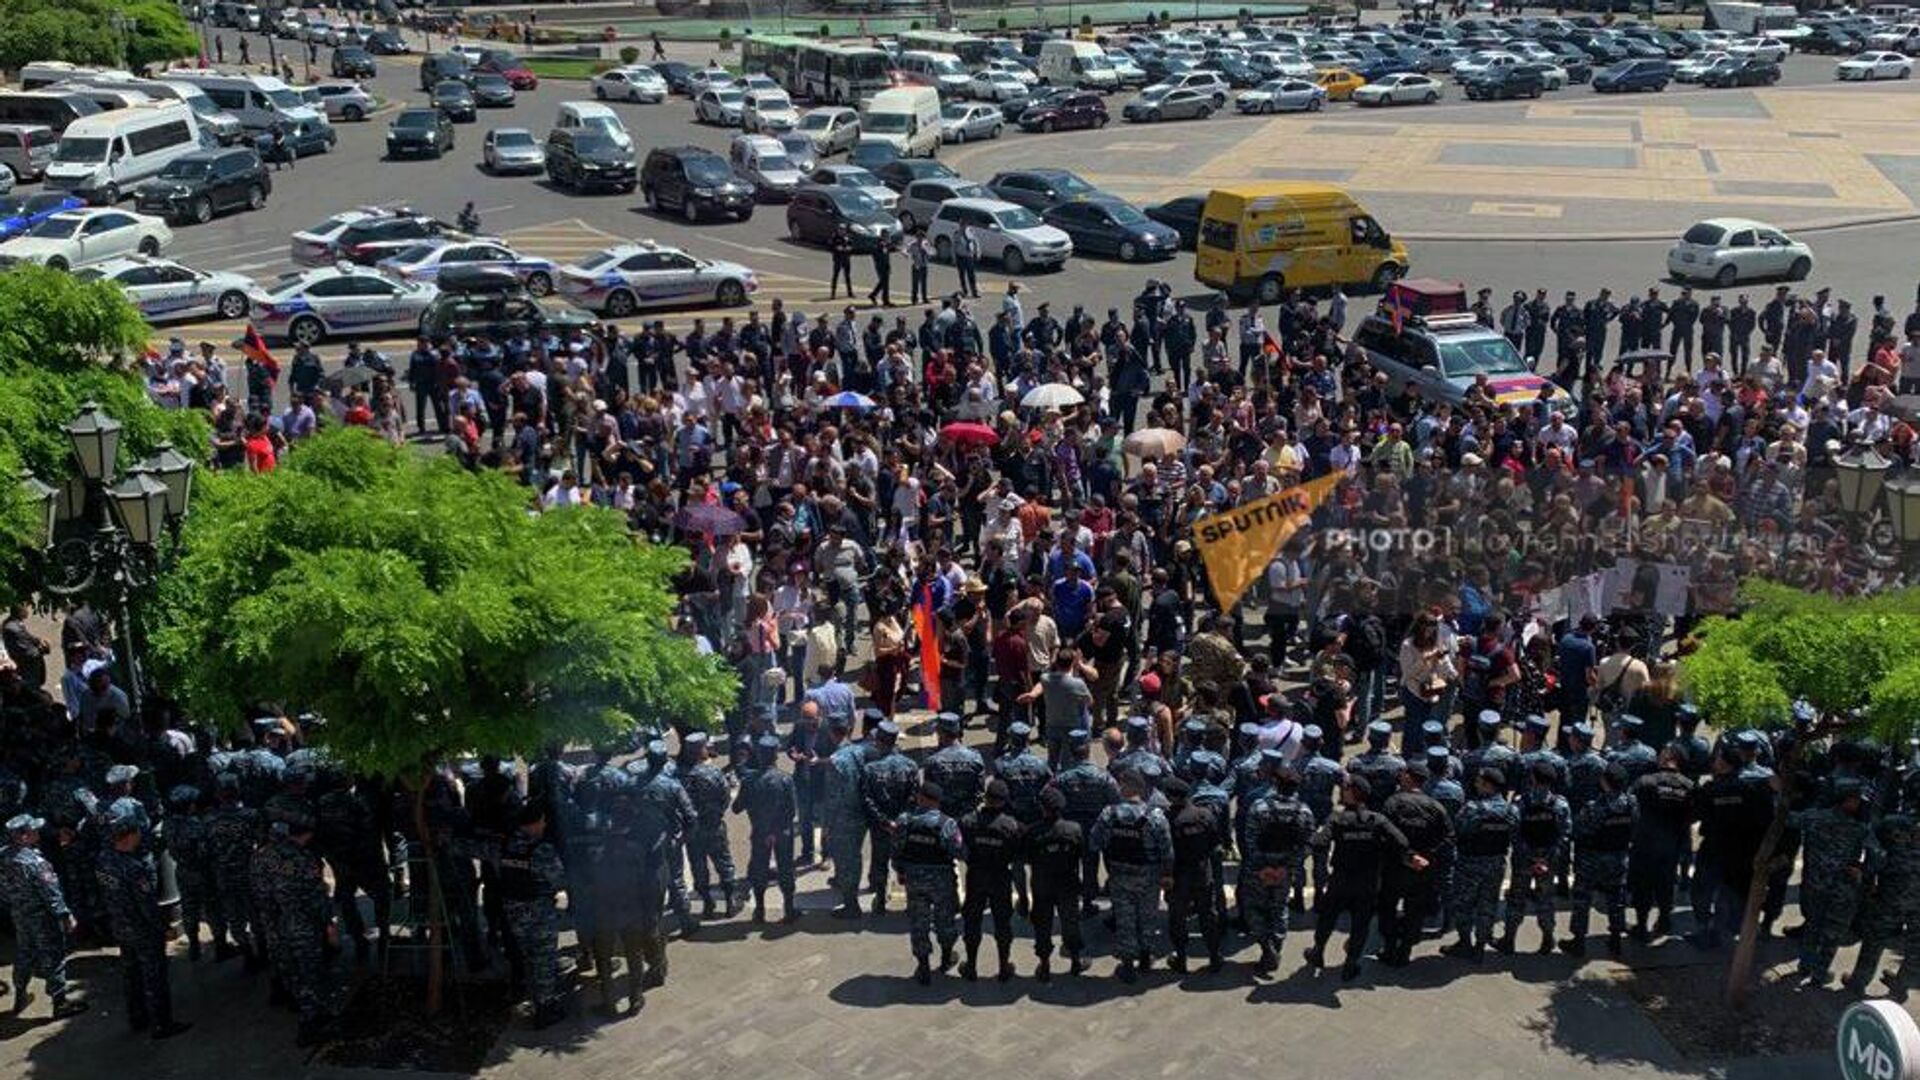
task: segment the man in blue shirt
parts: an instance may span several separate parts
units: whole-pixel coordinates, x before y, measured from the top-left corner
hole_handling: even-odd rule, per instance
[[[1598,621],[1592,613],[1581,616],[1576,627],[1561,638],[1558,644],[1557,663],[1560,692],[1559,739],[1563,744],[1570,727],[1587,719],[1598,660],[1593,634]]]
[[[1076,561],[1064,561],[1065,575],[1055,580],[1051,587],[1053,615],[1063,641],[1070,641],[1078,637],[1084,628],[1095,597],[1095,590],[1084,578],[1082,566]]]
[[[1048,554],[1046,569],[1049,580],[1057,580],[1065,576],[1067,564],[1071,563],[1079,567],[1085,580],[1092,582],[1097,576],[1097,566],[1088,554],[1077,549],[1074,531],[1069,528],[1062,531],[1056,549]]]
[[[850,728],[855,712],[855,696],[852,688],[837,677],[832,666],[822,664],[817,673],[819,683],[805,692],[804,701],[814,703],[820,714],[830,725],[835,717],[844,718]]]

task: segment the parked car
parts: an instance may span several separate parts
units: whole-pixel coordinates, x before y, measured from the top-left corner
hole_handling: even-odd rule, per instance
[[[546,173],[554,186],[576,192],[603,190],[631,193],[638,183],[632,150],[601,131],[581,128],[555,130],[549,133],[545,147]]]
[[[1129,262],[1172,258],[1182,245],[1178,230],[1154,220],[1132,205],[1111,196],[1057,204],[1041,213],[1042,220],[1067,234],[1076,253],[1108,255]]]
[[[1293,77],[1284,77],[1269,80],[1237,96],[1235,108],[1242,113],[1272,113],[1290,111],[1317,111],[1323,107],[1328,95],[1324,88],[1305,79]]]
[[[1315,81],[1326,93],[1328,101],[1352,100],[1355,91],[1366,84],[1366,78],[1342,66],[1317,70]]]
[[[819,155],[824,156],[850,149],[860,138],[860,124],[858,112],[851,108],[835,106],[815,107],[802,114],[795,130],[805,134],[814,144]]]
[[[610,318],[624,318],[643,308],[698,306],[738,307],[759,287],[753,270],[737,263],[702,260],[680,249],[642,242],[617,244],[559,269],[556,281],[558,292],[573,304]]]
[[[970,96],[981,101],[1002,102],[1023,98],[1030,96],[1032,84],[1007,71],[982,70],[973,75],[970,85]]]
[[[1466,97],[1473,100],[1496,100],[1514,98],[1539,98],[1547,88],[1545,77],[1540,67],[1531,62],[1490,68],[1463,81],[1463,91]]]
[[[329,72],[334,78],[355,79],[371,79],[377,75],[377,67],[373,55],[363,47],[351,46],[344,46],[333,51],[329,64]]]
[[[848,186],[809,185],[798,190],[788,204],[786,213],[788,234],[795,241],[826,245],[841,228],[846,228],[856,251],[870,251],[880,244],[893,245],[902,234],[901,224],[875,200],[871,189]]]
[[[173,233],[161,218],[110,208],[66,210],[50,215],[23,234],[0,244],[0,261],[37,263],[54,269],[69,270],[130,254],[157,255],[172,243]]]
[[[134,189],[135,208],[144,213],[155,215],[174,223],[207,223],[219,212],[241,208],[256,210],[263,208],[272,189],[271,173],[253,149],[237,147],[215,150],[202,150],[173,160],[157,176]]]
[[[701,91],[695,101],[695,122],[731,128],[740,128],[746,104],[746,93],[737,87],[723,86]]]
[[[914,181],[925,179],[959,179],[958,174],[950,167],[933,158],[899,158],[870,170],[882,183],[895,192],[902,192]]]
[[[1739,218],[1717,218],[1700,221],[1687,230],[1669,252],[1667,263],[1669,273],[1674,279],[1706,281],[1724,289],[1744,280],[1778,278],[1797,281],[1807,279],[1814,267],[1812,250],[1773,226],[1755,220]]]
[[[1666,60],[1628,60],[1614,65],[1594,75],[1592,83],[1596,92],[1610,92],[1663,91],[1672,78],[1672,65]]]
[[[368,35],[363,47],[375,55],[405,55],[411,51],[410,46],[401,34],[391,30],[376,30]]]
[[[1123,107],[1122,117],[1131,122],[1152,122],[1182,119],[1208,119],[1216,109],[1212,93],[1205,89],[1162,86],[1144,89],[1140,95]]]
[[[646,204],[656,211],[677,210],[691,223],[710,215],[729,215],[743,221],[751,218],[755,204],[755,192],[752,184],[735,174],[725,158],[709,150],[688,146],[654,148],[650,151],[642,167],[640,181]]]
[[[545,296],[553,291],[556,266],[552,260],[515,251],[499,240],[488,238],[428,240],[399,249],[377,263],[376,267],[389,275],[408,281],[437,281],[442,275],[461,269],[488,267],[513,273],[533,296]]]
[[[1360,87],[1353,92],[1353,100],[1357,105],[1376,106],[1407,104],[1431,104],[1438,101],[1442,95],[1442,87],[1439,81],[1428,75],[1412,73],[1395,73]]]
[[[177,322],[211,318],[234,320],[246,318],[250,310],[249,295],[259,287],[253,280],[237,273],[198,271],[171,260],[131,254],[99,263],[75,273],[80,280],[102,280],[117,284],[150,323]]]
[[[455,136],[452,121],[438,108],[413,108],[404,110],[391,121],[386,139],[388,157],[425,156],[437,158],[455,147]]]
[[[1865,81],[1884,79],[1910,79],[1913,65],[1910,59],[1898,53],[1882,51],[1869,51],[1860,53],[1838,63],[1835,70],[1836,79],[1844,81],[1852,80]]]
[[[515,127],[488,130],[483,143],[483,164],[488,172],[498,175],[513,173],[528,173],[539,175],[545,171],[546,156],[544,147],[528,129]]]
[[[746,94],[742,114],[742,126],[749,132],[770,134],[794,129],[797,125],[801,116],[784,90],[752,90]]]
[[[950,143],[996,139],[1001,135],[1005,125],[1004,117],[999,109],[989,104],[956,102],[943,105],[941,117],[943,142]]]
[[[341,83],[323,83],[313,88],[320,98],[322,108],[328,118],[351,122],[360,122],[378,108],[377,99],[357,83],[345,82]]]
[[[1208,195],[1204,194],[1183,196],[1145,207],[1143,212],[1148,217],[1175,230],[1179,236],[1182,248],[1190,250],[1196,246],[1201,221]]]
[[[955,198],[969,198],[992,199],[992,192],[976,182],[955,176],[917,180],[907,186],[902,194],[896,213],[905,228],[910,231],[928,224],[941,204]]]
[[[863,191],[884,209],[890,212],[898,205],[899,194],[888,186],[869,170],[852,164],[822,165],[807,177],[808,186],[847,188]]]
[[[666,81],[652,68],[641,64],[614,68],[594,76],[591,86],[595,99],[657,103],[665,100],[669,92]]]
[[[1042,133],[1079,128],[1103,128],[1109,120],[1109,114],[1104,101],[1097,94],[1076,91],[1062,96],[1054,101],[1037,104],[1023,111],[1018,121],[1023,130]]]
[[[457,80],[443,80],[434,86],[430,99],[433,106],[449,119],[455,122],[471,122],[477,119],[477,106],[473,90],[466,82]]]
[[[1092,197],[1101,193],[1095,187],[1071,171],[1057,168],[1039,168],[1000,172],[985,184],[996,198],[1040,211],[1062,202]]]
[[[1028,269],[1063,266],[1073,252],[1073,243],[1066,233],[1047,223],[1028,207],[993,199],[955,198],[942,203],[926,230],[939,260],[951,261],[964,227],[979,246],[981,260],[999,263],[1007,274],[1020,274]]]
[[[1699,82],[1704,86],[1714,88],[1727,88],[1753,86],[1771,86],[1779,81],[1782,69],[1778,63],[1755,56],[1732,56],[1704,72]]]

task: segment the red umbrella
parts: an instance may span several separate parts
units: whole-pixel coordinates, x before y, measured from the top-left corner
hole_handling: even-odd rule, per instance
[[[970,422],[956,422],[945,425],[940,431],[941,437],[963,446],[994,446],[1000,441],[1000,436],[994,429],[982,423]]]

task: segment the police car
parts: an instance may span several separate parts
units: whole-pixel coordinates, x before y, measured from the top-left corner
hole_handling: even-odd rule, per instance
[[[612,317],[623,317],[645,307],[711,304],[724,307],[740,306],[759,287],[753,270],[738,263],[701,260],[681,250],[648,242],[615,245],[575,263],[561,267],[554,282],[560,294],[575,305]]]
[[[498,239],[480,238],[460,241],[424,241],[403,249],[397,254],[379,261],[376,265],[380,270],[409,281],[434,281],[446,267],[491,267],[509,270],[519,277],[529,293],[537,297],[553,292],[555,263],[549,259],[517,253]]]
[[[438,294],[435,284],[398,280],[375,270],[344,263],[334,266],[290,274],[251,294],[255,325],[263,336],[311,345],[341,335],[399,331],[411,334],[418,330],[423,312]]]
[[[259,287],[251,278],[230,272],[196,270],[167,259],[134,255],[112,259],[78,272],[79,278],[108,281],[119,286],[147,320],[155,322],[189,320],[213,317],[232,321],[246,317],[251,309],[250,297]]]

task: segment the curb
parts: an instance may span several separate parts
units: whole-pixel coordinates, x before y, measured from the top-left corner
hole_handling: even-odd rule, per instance
[[[1672,231],[1645,231],[1619,234],[1584,233],[1558,233],[1500,234],[1440,232],[1394,232],[1396,238],[1413,242],[1462,243],[1477,242],[1494,243],[1583,243],[1587,244],[1663,242],[1674,240]],[[1780,225],[1781,230],[1799,234],[1820,233],[1920,222],[1920,211],[1903,212],[1847,218],[1819,219],[1808,223]]]

